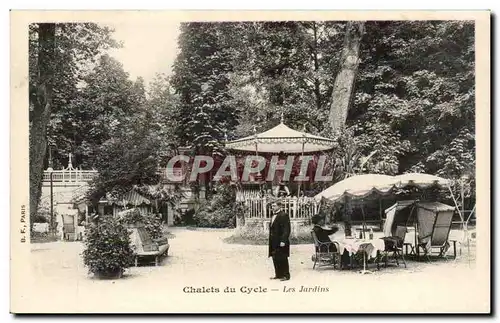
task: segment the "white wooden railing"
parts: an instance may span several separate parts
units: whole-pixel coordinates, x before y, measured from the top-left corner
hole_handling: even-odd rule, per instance
[[[277,200],[282,204],[284,210],[291,219],[308,219],[318,212],[319,203],[311,197],[287,197],[276,199],[277,198],[257,197],[251,197],[243,200],[246,209],[245,218],[250,219],[269,219],[271,216],[270,208],[272,203]]]
[[[55,170],[50,167],[44,171],[43,178],[43,182],[55,182],[74,183],[89,182],[98,176],[98,171],[94,169],[90,170],[84,170],[73,167],[72,160],[73,154],[69,152],[68,157],[68,166],[59,170]]]
[[[261,198],[261,194],[262,195],[259,189],[245,189],[241,190],[238,190],[236,193],[236,200],[240,202],[243,202],[249,199],[256,199]]]
[[[60,170],[45,170],[43,176],[43,182],[50,182],[50,174],[52,171],[52,182],[88,182],[95,178],[99,173],[95,170],[88,170],[70,169],[72,170],[64,169]]]

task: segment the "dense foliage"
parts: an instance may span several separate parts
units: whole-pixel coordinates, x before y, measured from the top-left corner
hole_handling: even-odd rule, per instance
[[[46,158],[48,149],[57,139],[60,149],[55,156],[67,148],[66,142],[67,138],[65,125],[71,125],[78,124],[79,120],[71,118],[71,100],[78,100],[77,87],[84,70],[102,50],[119,45],[110,38],[111,30],[99,26],[93,23],[72,24],[40,23],[35,23],[29,25],[29,127],[30,132],[29,145],[30,206],[30,219],[32,224],[36,214],[41,195],[41,191],[43,171],[46,165]]]
[[[359,52],[359,63],[344,132],[335,135],[328,127],[328,114],[337,103],[333,101],[334,83],[342,63],[348,22],[281,21],[272,22],[185,23],[181,27],[179,50],[171,76],[158,75],[147,87],[142,79],[131,80],[119,62],[105,54],[105,49],[119,45],[112,38],[112,31],[94,24],[58,24],[54,30],[55,46],[41,47],[38,24],[30,26],[30,121],[37,117],[34,107],[39,103],[44,83],[38,76],[40,67],[57,76],[53,79],[50,118],[47,130],[39,128],[54,145],[55,167],[65,166],[67,153],[73,152],[76,165],[99,170],[99,178],[92,184],[91,197],[95,201],[108,193],[117,195],[133,188],[147,188],[159,182],[157,170],[182,146],[192,147],[191,153],[224,154],[224,141],[267,130],[278,123],[282,113],[287,126],[336,139],[338,144],[330,155],[330,163],[335,170],[334,182],[354,173],[367,172],[395,174],[413,171],[430,173],[453,179],[466,175],[465,189],[467,208],[471,209],[475,198],[475,109],[474,23],[464,21],[365,21]],[[195,217],[200,225],[227,226],[237,206],[220,196],[200,207]],[[55,52],[54,60],[44,65],[39,62],[39,51],[44,48]],[[167,204],[179,197],[174,190],[166,193],[151,193],[163,196]],[[46,152],[44,141],[36,146]]]
[[[92,188],[91,192],[93,201],[105,195],[106,192],[117,196],[131,190],[135,186],[150,185],[157,184],[159,180],[158,169],[159,144],[161,139],[151,126],[156,122],[151,113],[137,103],[131,104],[129,111],[113,109],[114,118],[110,119],[110,113],[104,113],[107,123],[104,127],[108,134],[107,138],[97,147],[93,165],[99,172],[99,176],[91,184]],[[122,100],[135,100],[135,94],[123,95]]]
[[[86,229],[85,246],[83,253],[83,258],[84,264],[88,267],[90,272],[96,274],[112,274],[123,270],[133,265],[134,261],[133,251],[130,244],[130,237],[129,232],[126,227],[122,224],[120,220],[110,217],[104,217],[97,223],[93,223]]]
[[[426,22],[380,22],[367,24],[367,31],[363,48],[363,58],[355,99],[350,120],[362,142],[364,150],[377,149],[381,154],[373,160],[384,160],[397,166],[399,172],[410,171],[421,171],[449,177],[456,177],[475,172],[469,167],[475,165],[474,148],[475,119],[474,94],[474,27],[473,23],[425,21]]]
[[[467,197],[474,197],[475,155],[474,23],[462,21],[370,21],[365,23],[359,56],[360,63],[346,123],[347,129],[337,138],[339,146],[330,157],[335,161],[336,181],[352,173],[367,172],[394,174],[408,172],[424,172],[454,179],[468,176],[465,186]],[[187,91],[187,87],[178,84],[202,84],[209,68],[220,79],[228,76],[230,83],[225,83],[229,96],[218,96],[217,116],[224,112],[232,121],[237,110],[239,124],[230,138],[253,134],[254,128],[258,131],[266,130],[278,123],[282,112],[288,125],[299,130],[305,125],[307,132],[331,136],[327,121],[329,109],[337,103],[332,101],[333,84],[339,69],[347,24],[341,22],[287,22],[206,23],[202,25],[185,24],[179,41],[181,52],[174,66],[174,76],[178,81],[172,85],[181,93],[193,95],[205,92],[195,89]],[[190,60],[197,62],[199,51],[206,47],[205,40],[192,34],[193,27],[216,31],[217,41],[211,38],[212,43],[230,44],[231,51],[221,45],[219,54],[232,64],[225,69],[206,64],[201,75],[197,72],[198,64],[184,64]],[[185,101],[180,101],[180,109],[191,109]],[[223,139],[219,134],[210,138],[219,142]],[[207,120],[211,120],[211,109],[206,109]],[[183,129],[184,124],[181,119],[176,128]]]
[[[54,78],[48,122],[42,140],[47,135],[48,146],[40,142],[43,162],[35,174],[40,174],[48,165],[47,151],[51,145],[54,168],[67,167],[67,156],[70,152],[74,155],[73,164],[84,169],[99,169],[99,177],[92,183],[89,195],[95,202],[107,193],[116,196],[130,190],[134,187],[158,183],[157,166],[169,152],[169,123],[172,119],[170,113],[175,106],[168,89],[168,83],[162,76],[158,76],[156,83],[151,85],[150,100],[146,100],[145,82],[140,78],[134,81],[130,80],[121,63],[107,54],[105,50],[121,45],[112,39],[112,29],[94,24],[55,24],[55,45],[50,61],[45,64],[52,67]],[[37,73],[39,62],[39,26],[34,24],[30,26],[30,121],[37,120],[36,106],[40,80]],[[30,180],[34,189],[39,186],[35,180]]]
[[[175,133],[180,145],[193,147],[193,153],[211,153],[221,150],[221,143],[224,138],[224,134],[233,130],[237,122],[236,107],[231,103],[232,99],[229,93],[229,73],[231,72],[230,55],[228,44],[223,41],[221,34],[230,31],[223,28],[224,25],[200,23],[190,23],[182,26],[179,43],[181,50],[174,66],[174,74],[172,83],[179,97],[180,104],[177,112],[174,116],[177,124]]]
[[[94,86],[93,103],[87,96],[82,95],[82,87],[89,79],[99,83],[98,77],[89,78],[89,73],[108,49],[121,46],[111,37],[114,30],[92,23],[67,23],[65,24],[55,24],[55,47],[49,63],[54,68],[53,89],[51,101],[50,120],[47,126],[48,143],[54,147],[52,152],[55,169],[67,165],[67,154],[72,152],[75,157],[76,164],[91,167],[91,161],[86,158],[92,155],[93,148],[86,144],[88,137],[94,138],[91,129],[94,116],[94,105],[102,93]],[[40,24],[31,24],[29,28],[29,55],[30,89],[30,122],[34,116],[34,104],[36,100],[37,88],[42,81],[37,76],[37,67],[39,63],[40,41]],[[102,118],[102,113],[97,113],[98,119]]]
[[[175,100],[171,94],[166,80],[159,75],[153,84],[149,100],[147,100],[143,81],[140,77],[134,82],[130,81],[121,64],[114,59],[105,55],[101,59],[98,65],[87,77],[88,83],[82,90],[82,96],[89,98],[86,104],[93,105],[93,110],[87,113],[98,117],[88,119],[88,130],[85,141],[80,148],[87,146],[93,149],[92,157],[88,156],[87,161],[91,163],[94,168],[99,170],[99,176],[92,182],[89,196],[94,203],[106,194],[117,197],[133,189],[138,189],[149,198],[157,200],[160,205],[164,203],[173,204],[179,197],[179,192],[175,190],[165,190],[163,186],[158,186],[160,178],[157,168],[171,155],[169,142],[172,134],[169,127],[171,120],[170,113],[175,105]],[[150,189],[153,184],[156,189]]]
[[[242,205],[236,202],[235,187],[227,184],[220,184],[216,186],[216,193],[212,199],[203,202],[196,211],[193,218],[195,224],[200,227],[208,227],[223,228],[228,227],[233,229],[236,225],[236,218],[243,215],[244,209]]]

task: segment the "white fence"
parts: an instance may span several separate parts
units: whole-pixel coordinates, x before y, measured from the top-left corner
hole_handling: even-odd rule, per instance
[[[312,198],[308,197],[284,197],[277,200],[282,204],[284,210],[288,215],[290,219],[308,219],[318,212],[319,203]],[[275,198],[266,198],[252,197],[243,200],[243,202],[246,208],[245,218],[250,219],[258,218],[263,219],[269,218],[272,216],[271,211],[271,206],[272,202],[277,201]]]
[[[88,182],[95,178],[99,173],[95,170],[80,170],[76,169],[70,170],[65,169],[61,170],[52,170],[52,182]],[[45,170],[44,172],[43,181],[46,182],[50,182],[51,171]]]

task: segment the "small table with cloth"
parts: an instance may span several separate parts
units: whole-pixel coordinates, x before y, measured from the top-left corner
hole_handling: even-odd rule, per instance
[[[346,238],[345,237],[341,238],[338,236],[334,235],[330,236],[331,240],[337,242],[339,246],[339,253],[342,254],[346,253],[351,257],[356,254],[360,251],[364,253],[368,259],[372,258],[376,258],[379,253],[384,251],[385,247],[384,241],[381,239],[374,239],[370,240],[366,239]]]

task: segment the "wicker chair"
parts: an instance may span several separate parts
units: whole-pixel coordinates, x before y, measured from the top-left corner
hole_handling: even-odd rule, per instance
[[[400,258],[404,264],[405,268],[407,267],[405,259],[403,250],[404,242],[407,231],[407,226],[397,226],[395,232],[394,236],[388,237],[384,237],[385,245],[384,255],[385,259],[385,266],[387,267],[388,262],[389,254],[392,253],[392,257],[396,262],[397,266],[399,266],[398,258]]]
[[[315,253],[312,257],[313,265],[313,269],[317,267],[326,266],[333,266],[334,270],[338,259],[339,268],[341,268],[341,263],[339,249],[340,251],[340,245],[336,242],[323,242],[319,241],[314,231],[310,231],[314,242],[315,249]],[[331,251],[331,246],[334,246],[335,251]]]

